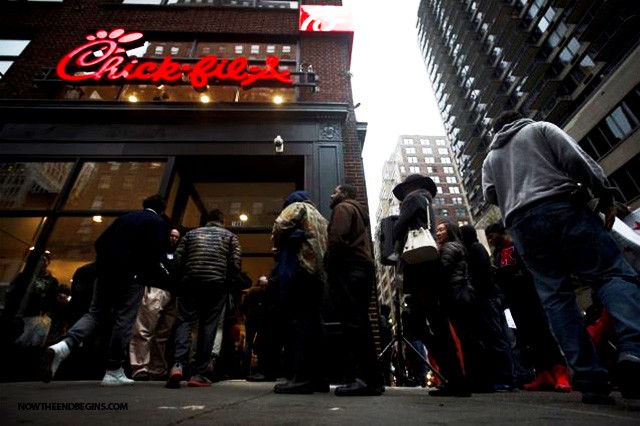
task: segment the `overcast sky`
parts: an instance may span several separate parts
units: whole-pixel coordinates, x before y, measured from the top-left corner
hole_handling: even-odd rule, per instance
[[[418,44],[416,25],[419,0],[397,0],[390,2],[379,0],[343,0],[343,5],[352,9],[355,31],[351,67],[354,104],[361,104],[356,110],[356,120],[368,122],[368,129],[363,154],[370,212],[373,222],[377,210],[383,164],[392,152],[398,137],[403,134],[444,135],[445,133]]]

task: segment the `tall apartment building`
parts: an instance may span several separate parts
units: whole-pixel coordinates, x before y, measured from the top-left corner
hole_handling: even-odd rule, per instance
[[[569,133],[602,167],[611,183],[619,189],[618,200],[634,208],[640,207],[640,108],[640,39],[637,34],[640,21],[640,1],[617,0],[421,0],[418,14],[418,33],[420,43],[445,127],[456,157],[460,163],[460,172],[468,195],[472,215],[483,224],[492,217],[491,210],[484,202],[481,189],[481,166],[491,139],[490,126],[492,120],[503,110],[514,109],[533,119],[553,122]]]
[[[417,173],[431,177],[436,184],[438,193],[434,199],[434,208],[437,218],[446,218],[460,225],[469,224],[471,221],[465,193],[461,183],[457,165],[447,138],[443,136],[400,135],[394,151],[383,167],[382,182],[379,198],[379,205],[376,215],[376,221],[378,228],[375,234],[375,246],[378,275],[378,295],[380,303],[391,305],[393,290],[392,284],[393,276],[393,267],[383,266],[380,262],[379,244],[380,232],[379,225],[381,220],[386,217],[399,214],[399,202],[392,193],[394,187],[409,175]]]

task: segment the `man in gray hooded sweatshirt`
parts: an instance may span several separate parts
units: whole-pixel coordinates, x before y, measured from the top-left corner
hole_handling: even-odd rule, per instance
[[[498,205],[517,249],[535,279],[536,288],[548,316],[551,327],[572,371],[574,388],[582,392],[582,402],[594,404],[612,404],[607,372],[601,365],[586,331],[581,313],[577,304],[571,274],[575,275],[592,287],[613,318],[618,339],[618,358],[617,371],[623,398],[640,398],[640,282],[636,273],[625,260],[608,232],[614,221],[613,193],[601,168],[564,132],[552,123],[532,121],[512,110],[496,118],[493,125],[494,137],[483,165],[483,190],[486,201]],[[589,189],[598,200],[597,211],[604,214],[604,221],[588,207],[584,194]]]

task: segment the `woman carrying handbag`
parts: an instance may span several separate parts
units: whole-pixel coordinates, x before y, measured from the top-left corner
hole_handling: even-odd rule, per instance
[[[403,292],[410,295],[410,315],[406,329],[413,339],[421,340],[426,346],[430,354],[436,361],[442,373],[447,380],[443,387],[429,392],[430,396],[454,396],[465,397],[470,396],[469,388],[457,355],[457,349],[449,325],[449,319],[441,308],[442,266],[439,258],[413,263],[407,263],[406,255],[401,257],[398,263],[398,273],[403,274]],[[417,174],[411,174],[393,189],[393,193],[401,202],[399,217],[394,228],[394,239],[404,247],[409,233],[414,230],[427,229],[433,238],[435,231],[435,219],[432,202],[437,192],[436,186],[431,178]]]

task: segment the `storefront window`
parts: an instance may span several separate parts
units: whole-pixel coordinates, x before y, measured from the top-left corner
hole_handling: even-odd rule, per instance
[[[0,209],[9,209],[34,210],[51,208],[62,188],[70,173],[73,163],[69,162],[12,162],[8,163],[0,163]]]
[[[30,249],[33,245],[36,239],[38,233],[44,221],[44,217],[22,217],[18,218],[4,217],[0,217],[0,286],[4,285],[8,285],[22,268],[23,264]]]
[[[94,246],[95,242],[101,234],[115,219],[114,217],[95,216],[97,217],[62,217],[57,219],[47,245],[46,249],[50,252],[51,258],[49,269],[52,274],[61,284],[70,285],[71,279],[76,269],[95,260],[95,253]]]
[[[84,163],[80,173],[72,188],[69,198],[64,206],[64,210],[132,210],[140,208],[142,200],[148,196],[158,192],[161,180],[164,174],[166,164],[162,162],[123,162],[112,161],[108,162],[88,162]]]
[[[249,185],[242,183],[196,183],[196,189],[207,211],[217,208],[225,212],[227,225],[237,227],[271,227],[282,209],[282,203],[285,197],[295,189],[294,183],[274,182],[272,183],[253,183]]]

